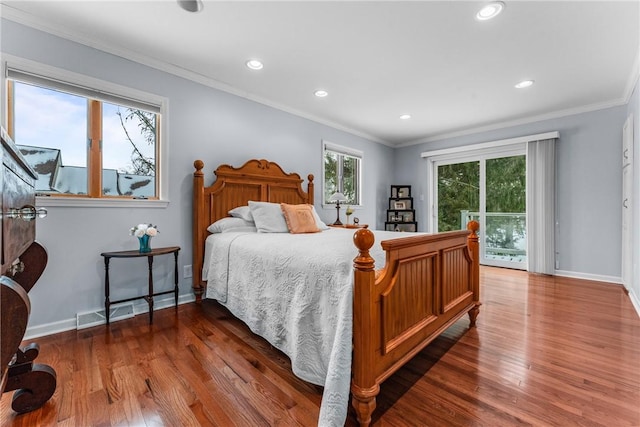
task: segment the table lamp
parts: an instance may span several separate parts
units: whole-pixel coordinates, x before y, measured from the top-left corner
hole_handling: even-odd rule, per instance
[[[346,202],[348,199],[340,192],[336,192],[329,198],[329,202],[336,202],[337,215],[337,219],[336,220],[332,225],[343,225],[339,217],[340,206],[340,202]]]

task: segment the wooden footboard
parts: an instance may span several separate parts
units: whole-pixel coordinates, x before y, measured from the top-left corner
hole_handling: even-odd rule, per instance
[[[474,220],[468,224],[468,231],[457,231],[382,241],[381,245],[386,252],[386,262],[384,270],[376,274],[374,262],[368,251],[374,244],[374,235],[370,230],[362,229],[355,233],[354,242],[360,252],[353,262],[355,268],[353,329],[352,402],[361,426],[369,426],[381,383],[467,312],[474,327],[480,304],[479,298],[478,223]]]

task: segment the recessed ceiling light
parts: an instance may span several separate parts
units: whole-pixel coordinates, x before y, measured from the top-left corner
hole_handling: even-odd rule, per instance
[[[411,118],[411,115],[407,114],[404,114],[398,117],[402,120],[407,120]]]
[[[328,96],[328,92],[324,90],[316,90],[314,93],[315,96],[318,97],[324,97]]]
[[[516,88],[520,89],[529,87],[534,84],[534,80],[525,80],[516,84],[515,87]]]
[[[256,59],[252,59],[246,62],[246,66],[250,69],[255,70],[261,70],[263,67],[263,63],[260,61]]]
[[[183,9],[186,11],[195,13],[199,12],[203,9],[204,5],[202,1],[200,0],[177,0],[178,5]]]
[[[505,5],[502,1],[493,2],[489,3],[484,6],[478,11],[476,15],[476,20],[483,21],[491,19],[495,17],[503,11]]]

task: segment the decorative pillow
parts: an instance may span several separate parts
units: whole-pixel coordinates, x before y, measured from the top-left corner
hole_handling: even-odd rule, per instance
[[[239,232],[256,232],[257,230],[255,223],[251,221],[247,221],[241,218],[230,217],[226,217],[217,221],[210,225],[207,229],[210,233]]]
[[[288,233],[289,230],[279,203],[249,201],[248,204],[258,232],[267,233]]]
[[[308,205],[311,206],[316,223],[317,227],[322,231],[323,230],[327,230],[330,228],[327,224],[322,221],[316,211],[314,206],[312,205]]]
[[[247,221],[252,221],[253,223],[253,219],[249,206],[241,206],[233,209],[227,212],[233,217],[240,218],[241,218]]]
[[[313,213],[313,207],[307,204],[293,205],[283,203],[280,205],[284,215],[289,232],[294,234],[301,233],[313,233],[322,231],[317,227],[316,219]]]

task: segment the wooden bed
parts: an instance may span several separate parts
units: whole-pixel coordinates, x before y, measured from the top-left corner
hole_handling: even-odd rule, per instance
[[[475,325],[480,305],[477,222],[471,221],[467,230],[399,238],[380,242],[387,255],[384,269],[376,271],[374,261],[368,252],[374,243],[374,234],[365,227],[354,232],[354,278],[352,375],[351,384],[352,403],[361,426],[369,426],[381,383],[461,317],[468,313],[471,327]],[[313,175],[308,176],[307,191],[303,190],[301,177],[295,173],[285,173],[278,164],[265,160],[254,159],[237,168],[224,164],[215,170],[216,180],[211,186],[204,187],[203,161],[195,160],[193,214],[193,287],[197,301],[201,300],[206,284],[202,279],[202,274],[205,240],[208,235],[207,227],[218,219],[228,216],[228,211],[234,207],[246,205],[249,200],[295,204],[306,203],[314,205],[314,192]]]

